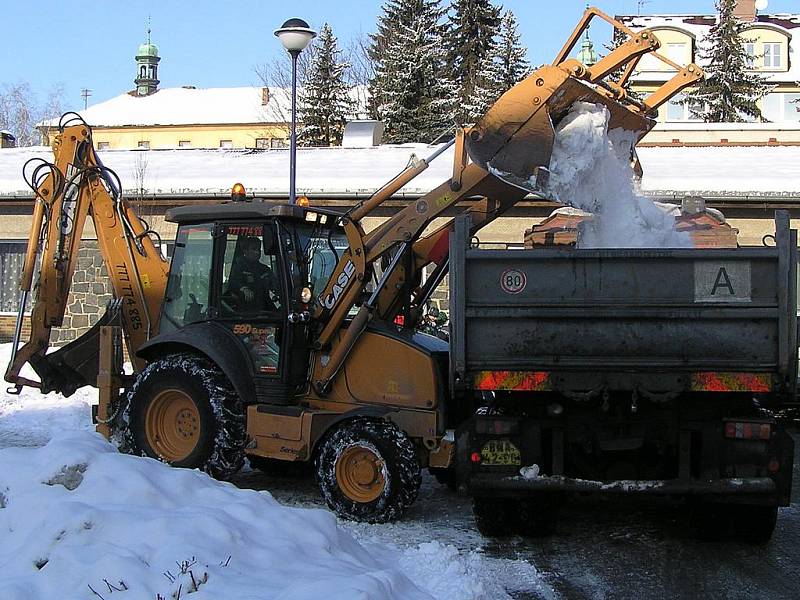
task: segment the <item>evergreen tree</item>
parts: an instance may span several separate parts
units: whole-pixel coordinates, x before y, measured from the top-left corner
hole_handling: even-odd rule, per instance
[[[440,0],[387,0],[383,7],[383,14],[379,17],[377,33],[372,35],[369,56],[374,61],[375,73],[370,83],[371,112],[385,123],[385,140],[394,143],[430,141],[452,121],[453,91],[445,74],[445,56],[443,42],[445,28],[442,22],[444,11],[440,5]]]
[[[472,83],[471,92],[462,97],[460,107],[461,123],[473,123],[480,119],[506,89],[501,76],[498,52],[500,48],[495,45],[487,55],[483,57],[477,67]]]
[[[308,146],[331,146],[341,144],[347,116],[353,111],[353,104],[349,95],[350,89],[345,80],[345,73],[350,64],[339,60],[341,52],[330,26],[326,23],[322,28],[319,36],[314,45],[310,61],[303,78],[299,109],[300,117],[303,127],[298,136],[299,143]]]
[[[709,31],[706,49],[700,52],[700,57],[706,61],[706,77],[686,99],[692,114],[706,122],[742,122],[747,118],[755,120],[765,120],[756,102],[769,92],[771,88],[760,75],[749,71],[749,59],[741,35],[746,26],[734,16],[736,0],[717,0],[716,5],[719,15],[718,21]]]
[[[512,10],[507,10],[503,15],[500,25],[499,36],[495,52],[495,76],[500,83],[501,93],[505,92],[529,74],[532,69],[526,58],[526,50],[520,43],[520,36],[517,30],[517,22]]]
[[[487,106],[487,100],[480,96],[494,87],[492,62],[495,51],[495,38],[498,34],[500,25],[500,9],[492,4],[491,0],[454,0],[449,20],[450,28],[448,39],[448,60],[449,70],[458,86],[459,107],[455,117],[461,122],[473,122],[483,114],[479,107]]]

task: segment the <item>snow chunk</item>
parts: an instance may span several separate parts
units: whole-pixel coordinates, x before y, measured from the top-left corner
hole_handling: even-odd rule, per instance
[[[57,474],[43,482],[47,485],[61,485],[70,491],[74,490],[79,486],[83,479],[83,474],[86,469],[86,464],[65,466],[60,469]]]
[[[525,479],[537,479],[540,472],[540,468],[538,464],[534,464],[529,466],[525,466],[520,469],[520,475]]]
[[[657,207],[652,201],[638,194],[634,187],[634,176],[631,160],[632,149],[635,144],[635,133],[622,130],[607,131],[610,114],[606,106],[577,102],[558,126],[550,164],[549,190],[558,201],[594,214],[594,219],[583,224],[579,232],[578,246],[584,248],[663,247],[691,247],[691,237],[686,233],[675,231],[675,217]]]

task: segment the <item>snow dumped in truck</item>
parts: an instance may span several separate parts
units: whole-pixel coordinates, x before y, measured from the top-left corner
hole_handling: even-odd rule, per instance
[[[560,202],[593,214],[595,218],[584,223],[579,233],[578,248],[601,248],[692,247],[690,235],[675,230],[675,218],[652,201],[637,192],[631,159],[636,133],[617,129],[608,132],[609,112],[603,105],[577,102],[558,125],[550,165],[549,192]]]

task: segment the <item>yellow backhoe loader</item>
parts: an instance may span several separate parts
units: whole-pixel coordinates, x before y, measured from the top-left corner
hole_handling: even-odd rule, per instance
[[[543,66],[504,94],[475,125],[458,129],[452,141],[437,148],[428,159],[413,158],[407,168],[364,201],[343,213],[252,199],[169,209],[166,219],[179,224],[169,270],[148,227],[122,198],[120,184],[94,153],[89,125],[73,120],[64,122],[54,144],[55,162],[32,169],[35,210],[24,269],[14,355],[5,376],[8,382],[68,394],[83,384],[99,386],[98,430],[130,451],[157,458],[177,466],[203,469],[217,477],[231,476],[246,459],[265,468],[279,461],[314,461],[320,488],[331,509],[348,518],[378,523],[395,519],[416,499],[422,466],[445,470],[452,462],[453,445],[444,434],[475,411],[471,399],[451,397],[447,344],[434,337],[414,332],[426,301],[447,272],[450,223],[424,236],[430,221],[457,205],[469,214],[475,232],[531,193],[539,194],[547,173],[556,125],[576,101],[606,105],[611,114],[610,127],[634,131],[637,142],[654,124],[652,117],[662,103],[703,76],[696,64],[682,67],[657,54],[659,42],[650,31],[634,32],[595,9],[589,9],[552,65]],[[80,339],[48,355],[50,330],[62,322],[77,249],[86,216],[91,214],[117,301],[101,322]],[[366,234],[362,221],[452,145],[454,149],[453,176]],[[588,66],[568,57],[593,18],[603,19],[616,29],[622,42],[595,65]],[[632,98],[624,89],[638,61],[649,53],[674,68],[675,77],[643,100]],[[33,306],[30,341],[17,349],[26,299],[39,258],[38,290]],[[120,329],[136,371],[132,377],[121,374]],[[19,376],[26,361],[38,372],[39,382]],[[433,274],[421,285],[421,271],[432,264]]]

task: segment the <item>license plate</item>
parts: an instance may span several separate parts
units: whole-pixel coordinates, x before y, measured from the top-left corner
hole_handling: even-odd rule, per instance
[[[483,447],[481,451],[482,464],[487,465],[521,465],[521,460],[520,453],[516,446],[509,440],[489,440]]]

